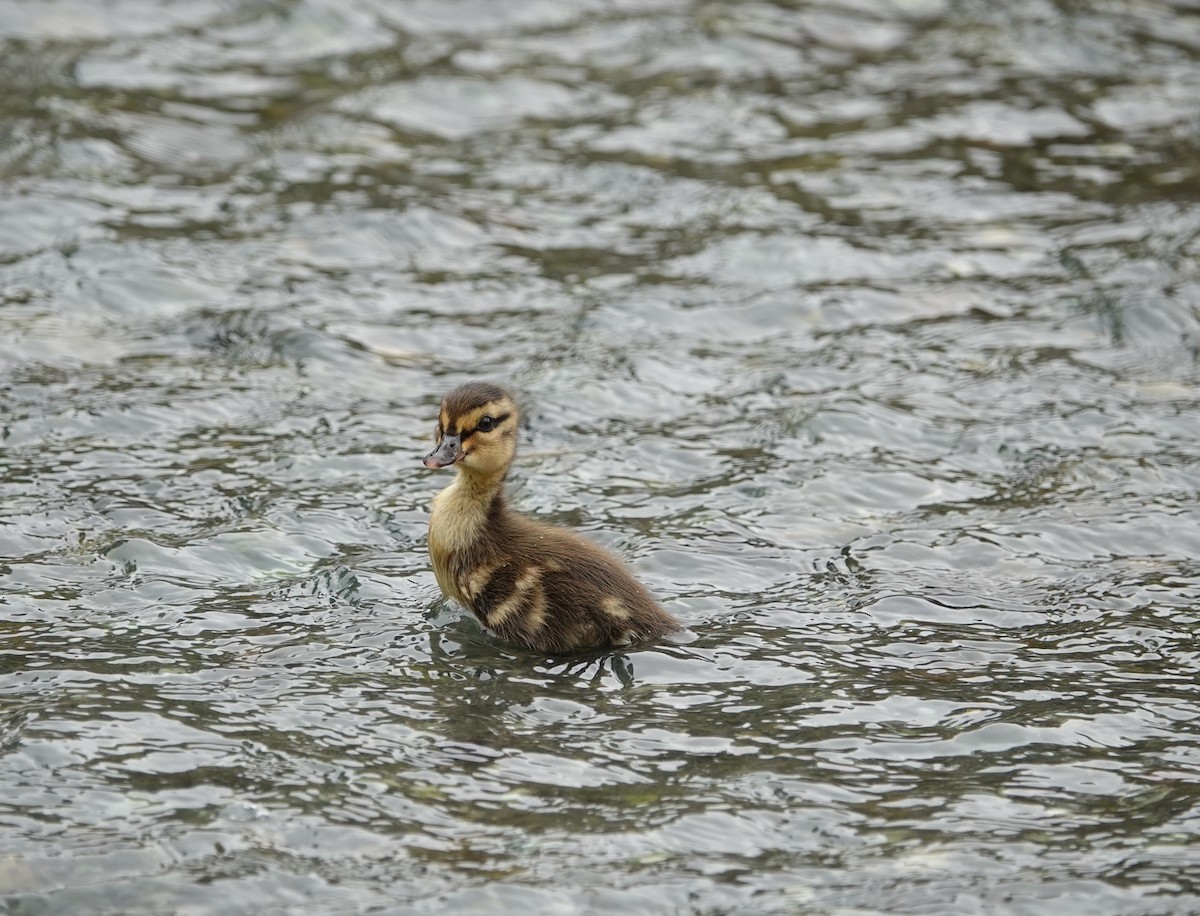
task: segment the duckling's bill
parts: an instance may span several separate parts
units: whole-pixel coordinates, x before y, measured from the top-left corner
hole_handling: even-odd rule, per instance
[[[447,467],[462,459],[466,455],[461,446],[461,435],[444,435],[441,441],[436,448],[426,455],[423,461],[425,467],[433,469]]]

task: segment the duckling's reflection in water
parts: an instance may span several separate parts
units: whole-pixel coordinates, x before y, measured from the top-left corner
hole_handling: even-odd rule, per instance
[[[542,670],[573,680],[587,678],[593,686],[598,686],[610,671],[624,687],[630,687],[635,685],[633,660],[626,653],[606,653],[602,655],[581,658],[561,659],[545,666]]]
[[[633,661],[623,652],[589,659],[562,659],[561,663],[545,666],[541,670],[545,673],[564,680],[588,680],[591,686],[600,686],[607,675],[611,672],[623,687],[631,687],[635,685]],[[483,666],[478,666],[473,673],[476,678],[490,680],[496,679],[500,676],[496,670]]]
[[[430,632],[430,657],[439,661],[456,661],[455,669],[469,669],[474,680],[486,682],[508,679],[514,668],[525,674],[532,668],[552,681],[586,681],[593,687],[601,686],[607,677],[614,676],[623,687],[635,686],[634,661],[630,654],[622,652],[595,651],[569,656],[548,657],[544,654],[500,643],[473,618],[463,617],[447,627]]]
[[[442,402],[435,432],[436,447],[423,459],[426,468],[456,467],[456,479],[434,498],[429,526],[429,554],[442,593],[470,609],[481,623],[509,643],[539,652],[563,656],[593,650],[613,650],[656,640],[681,629],[679,625],[626,570],[616,558],[573,532],[523,517],[507,508],[503,484],[515,456],[519,411],[509,392],[489,382],[471,382],[452,391]]]

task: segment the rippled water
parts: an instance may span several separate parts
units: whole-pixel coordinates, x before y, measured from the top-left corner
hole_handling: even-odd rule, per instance
[[[9,913],[517,912],[1166,914],[1200,911],[1200,511],[1200,7],[1188,0],[795,2],[331,0],[0,0],[0,688],[0,910]],[[419,468],[442,393],[476,375],[510,381],[530,414],[513,495],[526,511],[583,529],[622,554],[692,633],[677,645],[574,661],[531,656],[499,644],[439,597],[424,548],[428,500],[449,479]]]

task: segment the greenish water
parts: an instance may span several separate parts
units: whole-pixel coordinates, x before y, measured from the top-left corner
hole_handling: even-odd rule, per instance
[[[1186,0],[996,3],[923,0],[801,2],[242,0],[0,1],[0,518],[0,913],[861,913],[1168,914],[1200,911],[1200,6]],[[581,528],[622,555],[691,633],[680,644],[597,658],[546,660],[498,644],[439,596],[424,547],[428,500],[449,478],[420,468],[442,393],[477,375],[510,382],[528,407],[514,502],[535,515]]]

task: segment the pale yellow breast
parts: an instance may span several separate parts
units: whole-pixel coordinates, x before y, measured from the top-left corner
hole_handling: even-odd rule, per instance
[[[451,574],[451,564],[454,556],[470,547],[480,536],[486,523],[486,510],[475,496],[460,485],[462,478],[456,478],[455,482],[434,497],[431,508],[428,542],[430,556],[436,577],[443,594],[465,605],[470,604]]]

